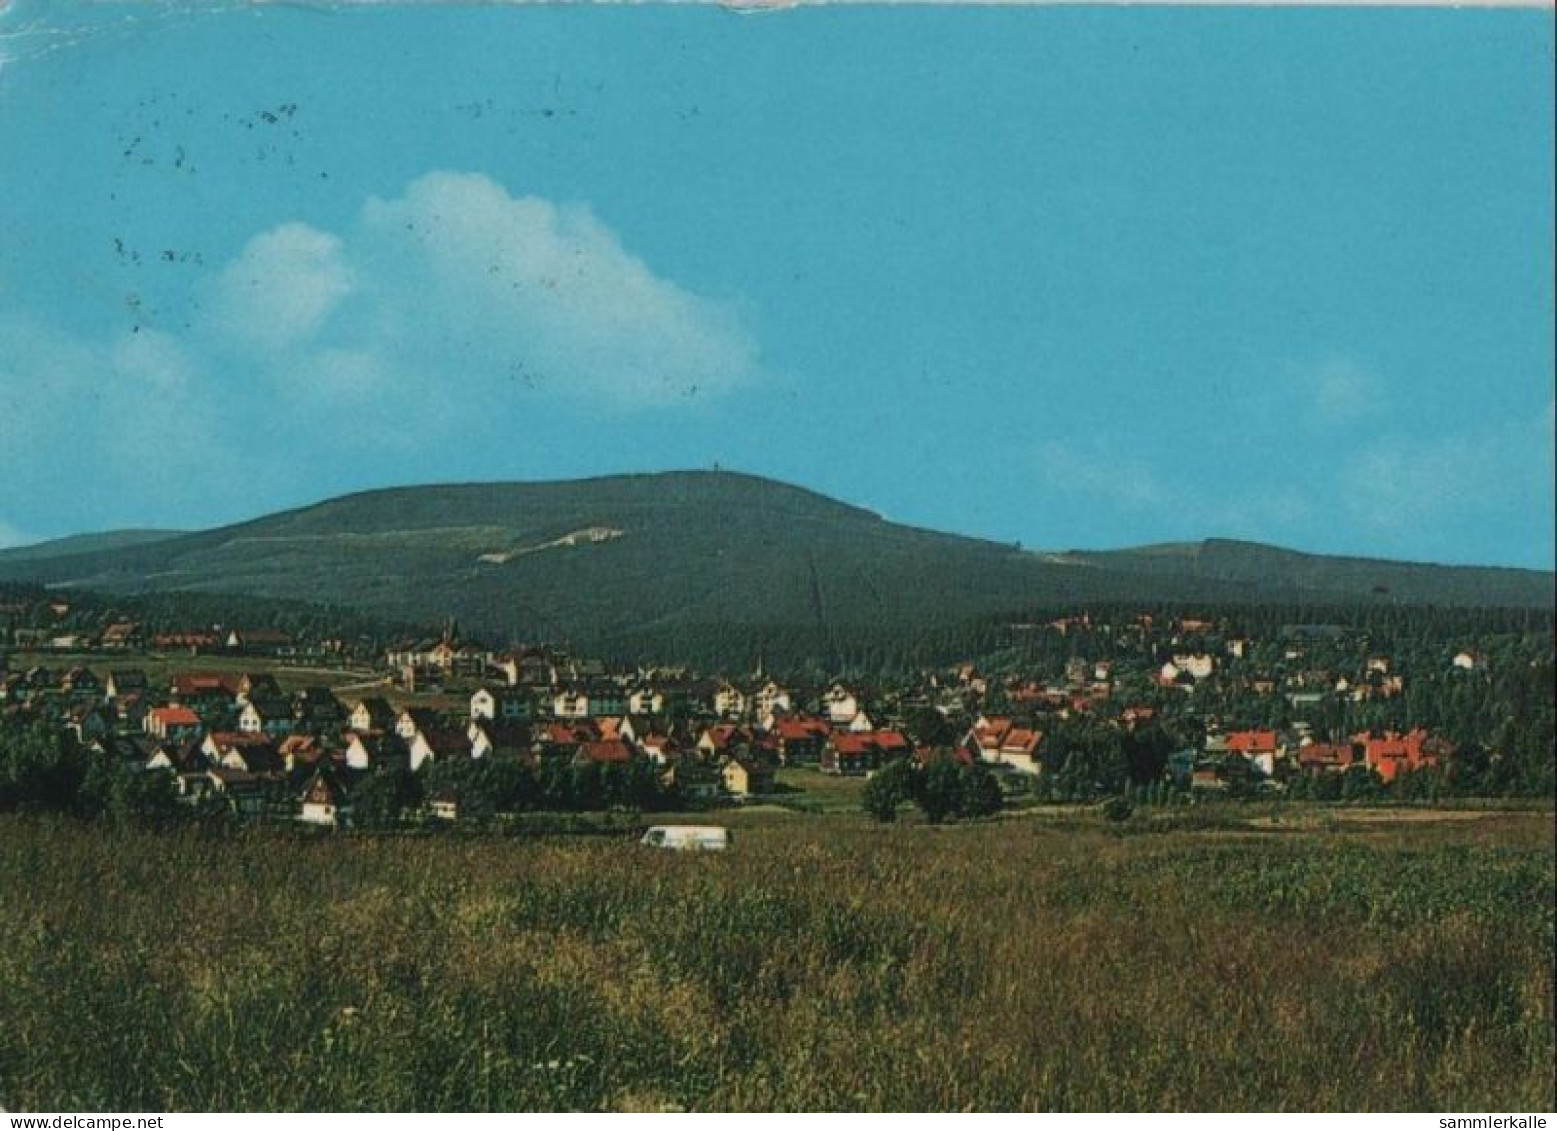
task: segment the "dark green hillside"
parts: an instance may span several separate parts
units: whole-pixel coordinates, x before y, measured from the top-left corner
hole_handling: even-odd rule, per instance
[[[1331,592],[1392,599],[1398,602],[1512,607],[1553,604],[1553,576],[1549,573],[1518,569],[1472,566],[1450,566],[1311,554],[1237,540],[1211,539],[1198,543],[1157,545],[1113,552],[1076,553],[1074,558],[1092,564],[1165,578],[1184,578],[1273,586],[1304,593]]]
[[[1038,606],[1109,600],[1249,602],[1298,598],[1549,606],[1551,575],[1335,561],[1232,543],[1211,543],[1168,554],[1150,551],[1052,555],[892,524],[869,512],[795,487],[733,473],[683,472],[556,483],[462,485],[385,490],[354,495],[220,529],[138,545],[42,558],[0,557],[0,578],[115,592],[231,593],[347,606],[393,620],[426,622],[452,615],[492,636],[512,635],[657,654],[665,643],[713,628],[750,641],[782,636],[789,647],[827,652],[862,633],[936,633],[980,617]]]
[[[176,537],[184,532],[179,531],[126,529],[93,534],[74,535],[25,546],[0,550],[0,564],[56,558],[76,554],[110,551],[146,545]]]
[[[1090,566],[1049,564],[1011,547],[897,526],[865,511],[793,487],[730,473],[675,473],[563,483],[448,486],[372,492],[152,545],[43,561],[0,563],[0,575],[97,590],[227,592],[355,605],[382,615],[417,621],[454,614],[470,625],[531,636],[609,642],[628,632],[640,640],[674,625],[804,626],[822,638],[851,627],[928,619],[942,622],[1040,601],[1131,595],[1140,589],[1134,578]]]

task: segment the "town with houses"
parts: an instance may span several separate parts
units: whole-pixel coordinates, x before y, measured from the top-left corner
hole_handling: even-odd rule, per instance
[[[530,767],[598,767],[601,773],[651,775],[668,804],[689,808],[781,801],[811,774],[864,779],[897,760],[951,760],[996,771],[1008,799],[1042,796],[1057,779],[1075,781],[1063,735],[1081,725],[1126,736],[1151,730],[1160,749],[1150,785],[1189,797],[1282,793],[1297,784],[1360,778],[1380,788],[1445,764],[1456,752],[1454,740],[1423,725],[1363,726],[1371,707],[1401,704],[1412,679],[1485,681],[1488,659],[1471,647],[1437,650],[1432,672],[1406,672],[1395,656],[1368,650],[1364,640],[1327,626],[1285,626],[1269,640],[1235,635],[1213,619],[1143,615],[1102,625],[1083,614],[1021,628],[1049,639],[1054,662],[996,676],[968,662],[885,683],[840,678],[806,685],[756,671],[739,677],[701,674],[677,667],[620,668],[542,645],[497,651],[464,638],[452,623],[428,639],[399,641],[372,656],[355,655],[339,640],[302,640],[270,627],[151,632],[125,619],[70,633],[14,630],[0,659],[0,714],[10,723],[58,726],[74,741],[123,767],[171,775],[179,801],[220,806],[239,816],[349,827],[359,784],[378,775],[490,760]],[[419,815],[437,821],[461,819],[461,791],[447,787],[426,793]],[[1398,720],[1399,709],[1372,715]]]

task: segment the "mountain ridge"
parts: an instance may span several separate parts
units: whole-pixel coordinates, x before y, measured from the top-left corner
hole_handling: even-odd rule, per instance
[[[148,544],[189,533],[189,531],[140,528],[119,528],[105,531],[80,533],[0,549],[0,561],[19,561],[39,558],[68,556],[72,554],[96,552]]]
[[[379,488],[341,496],[219,527],[120,545],[96,535],[60,554],[0,552],[0,579],[123,593],[187,591],[317,601],[414,622],[449,617],[495,632],[603,643],[632,642],[698,625],[734,632],[797,631],[832,640],[854,628],[894,625],[923,629],[1029,608],[1110,600],[1234,602],[1289,601],[1551,607],[1553,574],[1510,567],[1451,566],[1316,554],[1225,538],[1112,550],[1040,551],[890,522],[877,513],[796,485],[720,470],[631,474],[545,482],[465,483]]]

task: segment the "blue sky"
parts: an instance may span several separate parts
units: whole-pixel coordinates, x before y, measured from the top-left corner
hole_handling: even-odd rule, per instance
[[[1553,561],[1553,33],[1549,11],[861,7],[746,15],[695,7],[375,7],[10,2],[0,20],[0,544],[127,525],[205,527],[365,487],[416,482],[557,478],[718,464],[803,484],[915,524],[1059,550],[1231,535],[1318,551],[1551,568]]]

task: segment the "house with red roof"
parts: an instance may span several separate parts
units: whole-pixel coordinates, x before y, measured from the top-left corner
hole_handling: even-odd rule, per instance
[[[1362,733],[1353,736],[1353,742],[1362,749],[1362,761],[1386,783],[1392,782],[1404,771],[1408,772],[1438,765],[1452,753],[1452,747],[1444,740],[1434,738],[1423,728],[1416,728],[1404,734],[1390,731],[1380,734]]]
[[[625,742],[618,739],[585,742],[580,744],[573,760],[575,764],[625,765],[632,760],[632,748]]]
[[[861,776],[866,775],[896,759],[913,755],[913,746],[902,732],[888,730],[878,730],[858,733],[847,731],[834,732],[825,743],[819,768],[823,771],[848,776]]]
[[[735,724],[723,723],[705,728],[696,745],[699,755],[706,761],[713,762],[726,756],[732,755],[737,748],[750,745],[752,737],[749,731]]]
[[[335,760],[331,753],[321,742],[317,736],[309,734],[293,734],[282,740],[277,750],[277,756],[289,774],[299,769],[327,764]]]
[[[156,635],[153,640],[154,650],[161,652],[187,652],[192,655],[213,650],[220,646],[221,638],[210,632],[193,631],[191,632],[171,632]]]
[[[599,728],[591,718],[568,722],[552,721],[534,732],[534,749],[541,758],[571,758],[582,744],[602,740]]]
[[[1009,718],[1000,716],[979,716],[963,741],[963,746],[983,760],[989,762],[997,762],[1000,744],[1013,725],[1013,721]]]
[[[211,673],[177,673],[173,676],[170,688],[170,697],[173,703],[197,708],[213,706],[228,707],[233,703],[237,693],[237,679],[231,676]]]
[[[147,713],[144,725],[146,732],[158,738],[177,742],[198,738],[203,728],[202,720],[194,710],[184,706],[168,706],[153,709]]]
[[[1034,774],[1041,773],[1042,769],[1039,753],[1044,734],[1035,728],[1020,726],[1012,726],[1004,734],[995,753],[995,759],[998,763],[1023,773]]]
[[[1024,773],[1037,774],[1042,770],[1039,753],[1043,738],[1041,731],[1029,725],[1019,724],[1010,717],[979,717],[962,746],[985,763],[1009,767]]]
[[[1312,775],[1344,772],[1359,761],[1356,748],[1351,743],[1310,743],[1299,747],[1297,754],[1298,765],[1303,772]]]
[[[776,740],[778,759],[784,766],[801,766],[816,767],[820,765],[823,751],[830,733],[829,725],[821,719],[801,716],[787,716],[776,718],[769,735]]]
[[[1255,730],[1231,731],[1225,737],[1225,748],[1228,753],[1239,754],[1268,777],[1275,773],[1275,763],[1286,753],[1275,730]]]
[[[824,747],[820,764],[821,771],[847,776],[865,776],[882,766],[881,750],[869,735],[841,731],[831,735]]]

